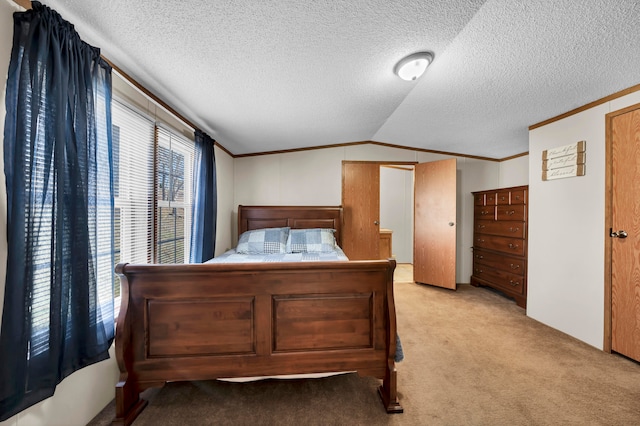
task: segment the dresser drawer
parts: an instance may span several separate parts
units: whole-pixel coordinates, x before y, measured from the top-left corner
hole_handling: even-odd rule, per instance
[[[474,210],[474,216],[476,220],[495,220],[495,213],[496,207],[494,206],[476,206]]]
[[[475,232],[480,233],[495,235],[518,238],[525,238],[525,223],[517,221],[500,221],[480,220],[476,220],[475,228]]]
[[[478,194],[474,194],[474,205],[477,206],[484,206],[485,204],[485,195],[484,193],[480,193]]]
[[[496,197],[497,205],[506,205],[510,204],[510,191],[501,191],[497,193]]]
[[[489,252],[479,249],[474,249],[474,268],[480,266],[486,269],[498,269],[518,275],[523,277],[525,270],[525,258],[517,258]]]
[[[527,204],[527,197],[526,190],[524,189],[520,189],[518,190],[514,190],[510,191],[511,193],[510,202],[512,205],[521,204]]]
[[[525,295],[525,289],[526,277],[520,276],[499,270],[486,269],[481,266],[474,267],[474,277],[483,283],[499,289],[502,289],[507,292],[521,295]]]
[[[474,237],[474,247],[478,247],[498,251],[515,255],[524,256],[525,252],[524,241],[526,240],[516,238],[512,238],[483,234],[476,234]]]
[[[488,205],[496,205],[496,194],[495,192],[485,193],[485,204]]]
[[[497,220],[523,221],[527,220],[526,219],[526,209],[525,205],[501,205],[496,207],[496,216]]]

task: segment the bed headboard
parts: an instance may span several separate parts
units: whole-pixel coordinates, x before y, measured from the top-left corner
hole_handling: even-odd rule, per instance
[[[341,206],[247,206],[239,205],[238,210],[238,236],[248,230],[277,227],[289,227],[293,229],[320,228],[332,228],[336,230],[335,237],[338,245],[342,246],[342,232],[343,210]]]

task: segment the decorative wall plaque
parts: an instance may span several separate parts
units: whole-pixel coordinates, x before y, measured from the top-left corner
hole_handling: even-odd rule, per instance
[[[570,177],[581,176],[585,176],[586,154],[586,141],[580,141],[572,144],[543,151],[542,156],[542,180],[544,181]]]

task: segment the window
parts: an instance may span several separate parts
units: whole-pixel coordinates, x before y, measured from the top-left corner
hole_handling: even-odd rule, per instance
[[[149,241],[153,234],[153,168],[154,122],[148,118],[119,102],[114,100],[112,106],[113,139],[115,230],[114,250],[117,262],[148,263],[152,262],[152,253]]]
[[[52,113],[50,103],[41,102],[36,130],[37,136],[32,152],[25,150],[25,164],[34,164],[34,168],[30,173],[32,178],[25,181],[25,192],[32,197],[28,204],[28,225],[33,233],[28,236],[32,241],[32,289],[30,294],[31,304],[29,310],[31,317],[31,324],[28,359],[30,360],[39,355],[47,356],[51,339],[50,333],[52,318],[52,283],[56,281],[55,274],[60,272],[56,269],[55,252],[51,246],[51,241],[56,241],[61,245],[63,229],[56,226],[56,222],[61,222],[64,210],[60,206],[66,199],[55,193],[52,183],[64,179],[56,175],[55,167],[51,167],[51,158],[47,159],[47,145],[53,142],[46,132],[52,130],[45,125]],[[105,318],[112,318],[113,311],[111,282],[114,278],[111,251],[111,207],[108,195],[108,176],[105,168],[99,167],[99,178],[104,179],[97,183],[98,190],[94,195],[97,199],[94,215],[87,223],[96,229],[96,236],[90,235],[90,244],[95,250],[95,271],[90,271],[95,275],[96,295],[95,306],[99,314],[92,320],[97,324]],[[98,159],[104,164],[108,164],[106,136],[104,136],[96,153]],[[66,336],[72,336],[71,328],[74,324],[72,317],[75,313],[71,305],[65,314],[69,319],[66,324]],[[97,124],[100,136],[106,135],[105,125],[106,121],[99,120]],[[97,92],[96,96],[105,104],[103,92]],[[27,100],[33,101],[30,95]],[[100,108],[99,113],[105,112]]]
[[[163,128],[158,128],[157,136],[156,177],[156,224],[157,228],[155,253],[157,263],[188,263],[189,256],[191,219],[192,193],[192,175],[194,151],[194,143],[168,131]]]
[[[192,195],[192,175],[194,151],[194,142],[163,125],[158,125],[150,118],[132,108],[119,99],[114,99],[112,106],[115,216],[114,221],[114,248],[115,262],[142,263],[186,263],[189,257]],[[119,282],[116,277],[116,298],[120,295]]]

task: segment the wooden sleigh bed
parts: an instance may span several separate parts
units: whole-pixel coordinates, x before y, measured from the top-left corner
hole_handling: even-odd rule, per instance
[[[356,371],[363,376],[371,376],[383,380],[378,390],[387,413],[403,412],[397,397],[395,360],[396,342],[396,320],[393,292],[394,260],[285,263],[150,265],[119,264],[115,269],[121,280],[122,301],[116,329],[115,347],[120,376],[116,389],[116,415],[113,424],[131,424],[148,403],[139,394],[147,388],[163,386],[166,382],[283,375]],[[238,236],[247,230],[287,226],[291,228],[334,228],[337,243],[341,244],[342,211],[341,207],[312,207],[240,206],[238,212]]]

